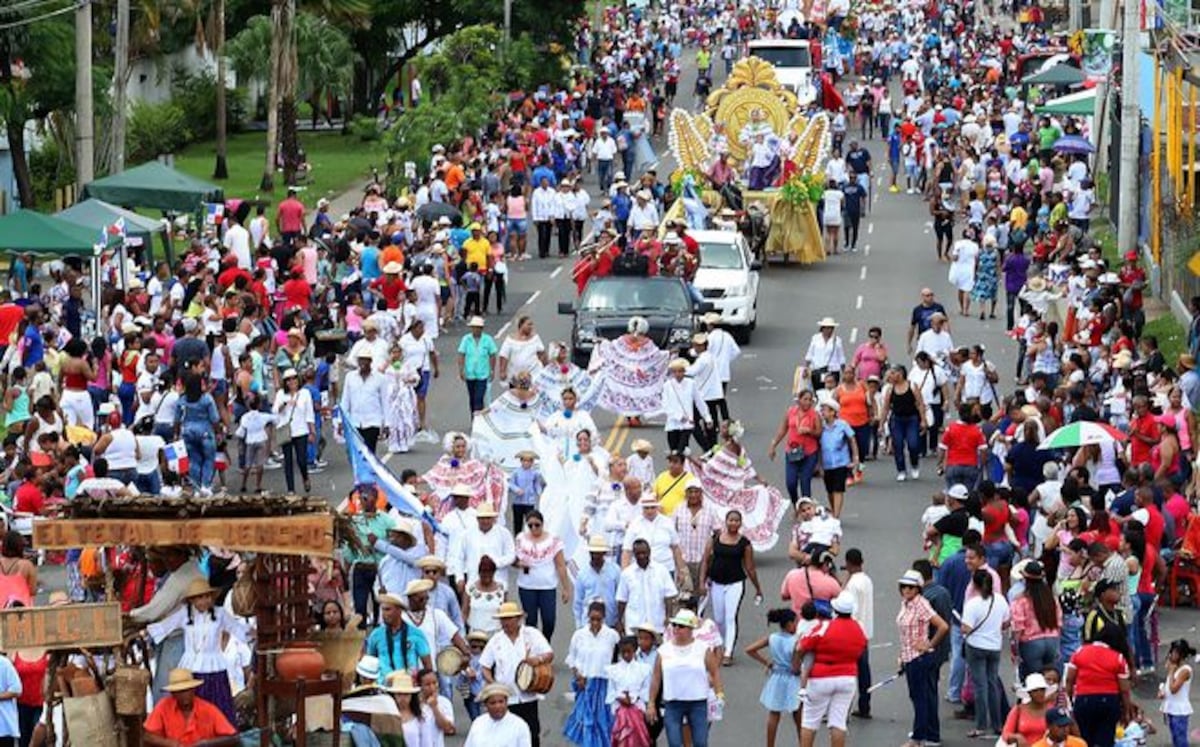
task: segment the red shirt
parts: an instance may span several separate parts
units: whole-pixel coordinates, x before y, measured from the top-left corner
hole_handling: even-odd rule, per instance
[[[941,444],[946,451],[945,466],[960,466],[977,467],[979,463],[979,450],[987,445],[981,429],[977,425],[956,421],[949,425],[942,437]]]
[[[1120,690],[1118,680],[1130,678],[1127,660],[1119,653],[1102,643],[1095,642],[1082,646],[1071,658],[1068,665],[1076,671],[1075,686],[1075,696],[1086,695],[1118,695]]]
[[[1156,553],[1161,548],[1163,537],[1165,533],[1165,519],[1157,506],[1152,503],[1144,507],[1149,515],[1148,522],[1145,527],[1145,537],[1147,548],[1153,548]]]
[[[0,306],[0,346],[8,345],[10,338],[16,331],[20,322],[24,317],[25,309],[17,304],[7,303]]]
[[[1010,517],[1010,510],[1008,504],[1002,500],[996,500],[981,509],[985,530],[983,538],[984,542],[993,542],[1002,541],[1006,538],[1004,527],[1008,524]]]
[[[46,497],[35,482],[25,481],[15,490],[15,511],[32,514],[40,516],[44,512]]]
[[[302,278],[293,278],[284,283],[282,287],[282,292],[285,298],[287,308],[296,307],[306,310],[310,307],[311,288],[307,281]]]
[[[1156,440],[1160,437],[1159,425],[1154,414],[1148,412],[1144,415],[1134,419],[1131,423],[1131,434],[1140,434]],[[1137,438],[1130,438],[1131,450],[1131,467],[1149,463],[1152,444],[1148,444]]]
[[[235,282],[238,277],[244,277],[248,283],[252,280],[252,276],[245,270],[236,266],[232,266],[218,275],[217,281],[219,286],[222,290],[234,286]]]
[[[277,220],[281,231],[285,233],[301,233],[303,229],[303,223],[305,211],[304,205],[297,199],[293,197],[286,199],[280,203],[277,209]]]
[[[270,297],[266,287],[262,281],[254,280],[247,287],[250,292],[253,293],[260,307],[267,309],[271,309]]]
[[[389,281],[384,277],[377,279],[370,284],[372,288],[377,288],[385,300],[388,309],[395,309],[399,307],[401,299],[408,289],[403,279],[398,277],[394,280]]]
[[[1146,278],[1146,273],[1140,266],[1125,264],[1118,272],[1118,276],[1121,284],[1127,286],[1131,285],[1136,281],[1140,281],[1144,285]],[[1130,310],[1136,310],[1142,308],[1143,302],[1143,294],[1141,289],[1130,289],[1127,305]]]
[[[803,652],[814,652],[814,661],[810,674],[812,678],[856,676],[858,659],[867,646],[867,640],[860,624],[850,617],[838,617],[832,620],[822,623],[801,639],[799,645]]]

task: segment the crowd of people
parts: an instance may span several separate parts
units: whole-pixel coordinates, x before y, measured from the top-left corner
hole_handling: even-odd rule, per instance
[[[311,216],[294,192],[268,217],[231,213],[214,237],[196,238],[176,264],[133,257],[124,288],[106,293],[100,319],[88,320],[81,267],[19,257],[0,301],[4,396],[3,470],[12,519],[0,553],[0,588],[9,604],[32,605],[40,592],[22,528],[80,496],[183,495],[310,490],[332,440],[394,455],[440,441],[443,453],[425,473],[403,469],[395,487],[361,480],[337,508],[354,529],[334,560],[313,564],[314,629],[363,632],[344,727],[358,746],[398,733],[409,747],[434,747],[461,733],[469,745],[589,745],[706,745],[727,704],[722,671],[748,658],[767,669],[761,695],[770,746],[789,718],[806,747],[826,728],[834,745],[846,744],[851,717],[871,718],[876,602],[866,554],[843,535],[843,508],[867,461],[892,459],[904,489],[937,486],[912,535],[915,562],[895,575],[897,656],[913,708],[907,747],[940,745],[942,695],[972,724],[963,733],[1016,745],[1128,745],[1155,727],[1132,685],[1162,672],[1161,707],[1173,745],[1187,745],[1193,646],[1181,638],[1159,659],[1156,604],[1171,566],[1200,553],[1200,524],[1193,519],[1200,338],[1170,366],[1143,325],[1147,273],[1135,248],[1110,262],[1088,231],[1095,194],[1087,157],[1059,154],[1058,138],[1089,133],[1081,120],[1039,116],[1014,83],[1022,56],[1059,49],[1037,22],[1014,24],[970,4],[916,2],[855,8],[836,1],[808,24],[748,3],[737,7],[701,0],[660,15],[609,7],[596,29],[584,24],[574,50],[587,74],[509,105],[479,137],[433,148],[426,176],[393,201],[375,184],[352,213],[334,217],[323,200]],[[486,315],[504,313],[509,262],[578,254],[571,281],[581,293],[591,278],[618,273],[694,276],[700,251],[688,232],[720,218],[693,211],[658,235],[674,193],[660,178],[652,143],[676,98],[683,61],[695,56],[700,89],[755,36],[807,37],[831,84],[814,105],[831,111],[833,136],[820,219],[830,254],[857,250],[859,221],[871,204],[872,148],[889,164],[891,200],[925,200],[957,307],[948,312],[931,287],[922,290],[903,346],[876,327],[852,350],[826,316],[804,352],[790,403],[765,454],[781,464],[782,492],[758,475],[728,397],[741,350],[717,313],[704,315],[700,333],[670,349],[657,346],[640,316],[580,368],[563,342],[545,343],[527,316],[501,341],[486,333]],[[158,583],[121,585],[121,598],[156,660],[148,745],[231,739],[240,727],[254,640],[252,620],[236,613],[227,587],[242,569],[214,550],[87,548],[66,554],[68,590],[51,604],[100,600],[109,568],[128,580],[152,571]],[[27,745],[43,730],[44,651],[0,656],[0,736]],[[995,319],[1002,278],[1009,332],[1020,348],[1015,371],[1002,372],[980,344],[963,345],[972,316]],[[635,438],[627,455],[605,449],[591,412],[666,420],[662,439]],[[437,434],[426,401],[446,366],[457,370],[465,409],[438,422],[470,418],[470,429]],[[775,545],[791,505],[786,554],[793,566],[777,592],[761,586],[755,558]],[[735,172],[717,147],[711,176],[768,188],[777,150]],[[538,710],[559,672],[574,700],[562,731],[547,729]],[[748,585],[778,631],[752,642],[744,634]],[[780,149],[756,113],[741,136],[750,145]],[[435,343],[458,330],[463,334],[445,362]],[[1006,649],[1020,684],[1009,688],[1000,672]],[[562,622],[575,631],[560,651],[550,645]],[[432,205],[462,218],[422,219]],[[583,186],[596,173],[598,197]]]

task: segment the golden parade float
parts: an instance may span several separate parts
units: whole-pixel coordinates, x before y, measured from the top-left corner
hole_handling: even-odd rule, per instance
[[[672,192],[679,197],[664,218],[692,221],[696,216],[712,211],[731,218],[736,212],[740,231],[766,231],[762,245],[763,258],[808,264],[824,260],[825,254],[816,209],[824,191],[824,166],[829,153],[830,125],[827,114],[802,111],[793,92],[779,84],[773,66],[753,56],[737,62],[723,87],[708,95],[703,113],[696,115],[680,108],[672,111],[669,122],[669,145],[678,167],[671,177]],[[740,188],[715,189],[714,177],[723,166],[713,167],[722,158],[736,176]]]

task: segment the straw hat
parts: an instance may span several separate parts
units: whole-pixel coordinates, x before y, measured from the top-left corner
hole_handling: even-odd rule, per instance
[[[669,362],[668,369],[672,371],[678,370],[682,370],[686,371],[689,366],[688,360],[681,358],[677,358]]]
[[[442,559],[435,555],[426,555],[418,560],[415,565],[422,570],[434,568],[445,569],[447,564]]]
[[[204,682],[194,677],[193,673],[189,670],[181,668],[171,669],[168,678],[168,682],[162,689],[167,692],[178,692],[196,689],[200,687]]]
[[[406,596],[410,596],[416,594],[426,593],[430,591],[434,588],[434,582],[428,579],[421,578],[409,581],[404,592]]]
[[[661,631],[655,626],[653,622],[646,621],[632,628],[635,632],[640,631],[648,632],[656,636],[661,635]]]
[[[210,586],[206,579],[196,579],[189,583],[186,592],[185,597],[189,599],[195,597],[202,596],[218,591]]]
[[[539,457],[535,451],[526,449],[521,451],[517,452],[515,456],[519,459],[527,459],[537,460]]]
[[[924,584],[924,579],[920,572],[915,570],[906,570],[897,581],[898,586],[910,586],[918,588],[923,588]]]
[[[661,503],[658,498],[652,493],[645,493],[639,501],[639,506],[643,508],[654,507],[661,507]]]
[[[714,311],[705,313],[701,320],[708,325],[712,325],[719,324],[722,320],[721,314]]]
[[[400,262],[392,261],[387,263],[386,263],[382,269],[385,274],[399,274],[403,272],[403,266]]]
[[[381,605],[385,603],[404,608],[407,608],[406,600],[397,595],[389,593],[386,593],[378,595],[377,600]]]
[[[589,553],[595,552],[606,553],[610,550],[608,543],[602,535],[592,535],[589,539],[587,549]]]
[[[700,333],[696,333],[692,338],[692,343],[695,345],[707,345],[708,341],[708,335],[702,332]]]
[[[839,326],[838,324],[832,317],[826,316],[819,321],[817,325],[819,329],[820,328],[830,327],[835,328]]]
[[[296,378],[298,375],[297,371],[293,368],[287,368],[283,373],[281,378],[285,381],[292,378]]]
[[[448,494],[451,496],[458,496],[472,498],[476,495],[472,488],[464,483],[455,483]]]
[[[471,328],[481,328],[485,326],[485,322],[483,318],[479,316],[474,316],[468,321],[467,326]]]
[[[134,335],[141,332],[141,327],[136,324],[127,322],[121,325],[121,331],[122,335]]]
[[[397,694],[412,694],[420,692],[420,687],[414,682],[410,673],[406,671],[394,671],[387,676],[385,689],[390,693]]]
[[[1040,276],[1035,276],[1037,277],[1031,278],[1027,281],[1026,285],[1029,290],[1035,292],[1041,292],[1046,290],[1047,282],[1045,278]]]
[[[494,697],[504,697],[506,700],[512,696],[512,692],[508,686],[497,682],[492,682],[485,686],[481,691],[476,701],[485,702]]]
[[[631,450],[635,452],[649,452],[653,451],[653,445],[647,439],[639,438],[632,441]]]
[[[469,633],[466,638],[469,643],[474,642],[487,643],[490,637],[487,632],[477,630]]]
[[[365,679],[379,680],[380,671],[380,663],[378,658],[374,656],[364,655],[357,663],[355,667],[356,674]]]
[[[523,617],[525,614],[523,610],[517,602],[503,602],[492,616],[497,619],[502,619],[519,617]]]
[[[699,620],[695,612],[687,609],[680,609],[669,621],[671,625],[696,629],[699,625]]]
[[[399,516],[393,516],[391,526],[387,528],[389,532],[396,532],[409,535],[411,537],[416,538],[417,534],[411,522],[407,517]]]
[[[492,505],[486,503],[480,505],[476,510],[476,516],[478,519],[491,518],[498,518],[498,513]]]

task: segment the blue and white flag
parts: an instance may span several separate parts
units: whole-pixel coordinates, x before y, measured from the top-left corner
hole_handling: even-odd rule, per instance
[[[404,515],[418,517],[427,522],[439,533],[445,534],[429,509],[420,500],[409,487],[405,486],[396,474],[374,454],[342,411],[338,410],[348,455],[356,484],[373,484],[386,499],[391,506]]]

